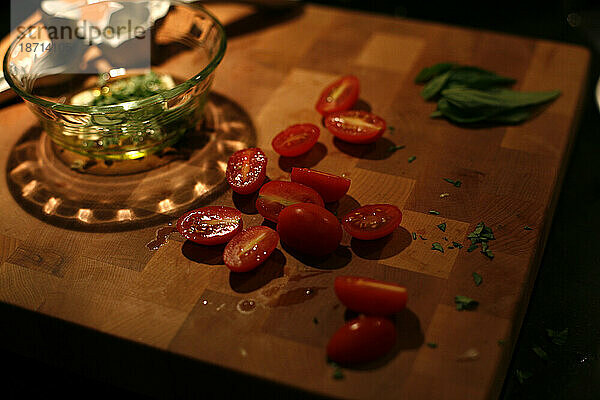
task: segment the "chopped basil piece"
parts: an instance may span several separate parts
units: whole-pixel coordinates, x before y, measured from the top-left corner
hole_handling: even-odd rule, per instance
[[[443,178],[443,180],[454,185],[456,187],[460,187],[462,183],[460,180],[455,180],[448,178]]]
[[[403,149],[407,146],[403,145],[398,145],[396,146],[390,146],[388,149],[389,152],[393,152],[398,150]]]
[[[472,275],[474,282],[476,286],[480,286],[483,281],[482,277],[477,272],[473,272]]]
[[[532,230],[534,229],[528,226],[526,226],[525,225],[524,230]]]
[[[547,334],[548,336],[554,344],[561,346],[565,344],[567,340],[568,334],[568,328],[565,328],[565,329],[561,331],[549,329],[546,329]]]
[[[444,223],[442,223],[436,226],[443,232],[447,231],[446,230],[447,225],[445,221]]]
[[[416,161],[416,156],[410,156],[408,159],[408,163],[412,163],[415,159]]]
[[[334,369],[334,371],[332,377],[337,380],[344,379],[344,374],[341,368],[337,367],[339,368]]]
[[[333,362],[329,362],[329,363],[334,369],[332,376],[333,378],[337,380],[345,378],[344,377],[343,371],[342,369],[337,363]]]
[[[427,238],[426,238],[421,235],[419,235],[419,238],[422,240],[427,240]]]
[[[474,231],[466,236],[471,240],[472,244],[468,250],[470,252],[476,249],[479,242],[482,248],[481,253],[492,259],[494,258],[494,253],[489,249],[488,240],[495,240],[495,238],[492,229],[488,226],[487,226],[481,221],[476,227]]]
[[[546,351],[544,351],[541,347],[536,345],[532,347],[532,351],[541,359],[545,361],[549,361],[549,357]]]
[[[460,311],[467,310],[472,310],[476,308],[478,304],[478,302],[466,296],[462,296],[457,295],[455,298],[456,309]]]
[[[441,252],[444,253],[444,249],[440,243],[438,242],[434,242],[432,245],[431,251],[432,250],[436,250]]]
[[[428,342],[427,345],[428,347],[432,348],[436,348],[438,347],[437,343],[432,342]]]
[[[429,214],[436,215],[440,215],[440,214],[439,212],[434,210],[430,210],[429,213]]]
[[[525,380],[529,378],[533,375],[531,372],[527,371],[522,371],[518,369],[514,371],[516,372],[515,373],[516,377],[520,384],[523,384]]]
[[[414,240],[418,239],[417,238],[417,235],[414,231],[412,234],[413,241]]]
[[[459,248],[457,249],[461,249],[463,246],[462,244],[454,241],[452,243],[454,247]]]

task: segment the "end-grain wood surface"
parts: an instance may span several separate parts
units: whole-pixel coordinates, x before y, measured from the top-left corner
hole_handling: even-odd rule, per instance
[[[219,249],[206,249],[185,241],[175,233],[158,251],[147,248],[165,222],[121,230],[91,231],[80,228],[101,198],[88,199],[77,215],[79,226],[61,227],[60,219],[44,218],[61,206],[48,200],[42,181],[27,187],[27,173],[37,161],[22,158],[24,137],[35,134],[37,122],[22,103],[0,110],[0,163],[5,166],[0,201],[0,300],[33,312],[28,315],[87,327],[103,336],[123,338],[128,343],[145,345],[140,352],[157,350],[182,355],[189,361],[222,367],[315,393],[346,398],[469,399],[495,398],[499,393],[537,271],[581,106],[588,68],[589,51],[572,45],[308,5],[300,14],[278,24],[230,38],[225,58],[218,70],[213,91],[244,111],[254,126],[256,142],[269,156],[268,174],[271,179],[287,179],[293,162],[279,158],[269,145],[273,136],[290,124],[306,122],[322,125],[314,104],[322,88],[343,74],[355,74],[361,81],[361,104],[379,114],[394,128],[373,145],[353,146],[336,141],[323,127],[318,146],[294,163],[349,177],[353,181],[347,196],[336,207],[339,216],[360,204],[391,203],[403,209],[403,224],[392,236],[367,244],[345,237],[337,253],[319,263],[299,258],[280,246],[266,264],[251,274],[234,274],[221,264]],[[518,126],[466,128],[428,117],[436,104],[423,101],[413,79],[422,68],[443,61],[474,65],[517,79],[516,90],[561,90],[562,95],[534,119]],[[335,380],[325,358],[325,347],[331,335],[344,323],[345,310],[333,292],[333,280],[339,274],[368,276],[404,284],[409,290],[408,309],[397,316],[398,343],[391,356],[368,368],[344,370],[345,379]],[[467,252],[467,236],[481,220],[493,229],[497,239],[489,243],[496,257],[492,261],[477,251]],[[263,223],[249,203],[226,190],[210,203],[243,207],[245,227]],[[172,222],[184,211],[158,197],[157,208],[146,210]],[[10,312],[2,318],[3,338],[28,337]],[[480,302],[477,310],[458,312],[454,305],[454,295],[466,295]],[[141,183],[131,187],[132,196],[161,182],[149,178],[161,169],[137,176]],[[431,250],[433,241],[447,246],[454,241],[464,244],[462,249]],[[43,199],[41,214],[22,204],[27,199]],[[236,7],[214,8],[224,18],[236,13]],[[18,193],[8,187],[17,175],[23,184]],[[462,354],[475,348],[477,359],[460,360]],[[473,284],[473,271],[484,277],[481,286]],[[458,188],[442,180],[446,177],[463,181]],[[185,161],[174,161],[163,169],[185,166]],[[81,348],[94,348],[95,341],[80,343]],[[198,391],[210,383],[197,378]],[[240,124],[234,112],[229,127]],[[407,146],[389,153],[391,144]],[[178,195],[176,184],[165,197]],[[436,226],[444,221],[448,226],[444,233]]]

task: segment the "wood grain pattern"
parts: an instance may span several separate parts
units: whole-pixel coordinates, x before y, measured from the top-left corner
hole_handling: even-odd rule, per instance
[[[250,274],[232,274],[222,264],[221,247],[207,248],[173,237],[156,252],[145,247],[154,238],[159,225],[111,233],[76,231],[42,222],[23,209],[7,191],[7,179],[2,179],[0,249],[0,301],[83,326],[98,332],[188,357],[194,362],[207,363],[320,394],[350,398],[481,399],[498,396],[539,263],[580,106],[589,60],[588,50],[570,45],[308,5],[300,16],[270,27],[231,39],[213,90],[246,110],[255,124],[257,141],[269,158],[268,175],[273,179],[287,179],[293,164],[348,175],[353,182],[347,197],[331,208],[340,215],[361,204],[390,201],[404,210],[403,224],[393,235],[369,244],[344,236],[341,247],[327,260],[308,260],[280,246],[266,264]],[[518,79],[517,88],[525,90],[561,89],[562,96],[534,119],[516,127],[463,128],[428,116],[435,105],[421,100],[414,76],[424,66],[447,60],[484,67]],[[332,368],[325,363],[324,347],[335,330],[343,324],[346,311],[337,301],[331,285],[338,274],[363,275],[406,284],[410,294],[408,310],[396,316],[399,343],[390,356],[370,368],[345,370],[344,380],[332,380]],[[290,124],[302,122],[322,123],[313,105],[324,86],[346,72],[356,74],[361,82],[361,103],[383,117],[394,129],[373,145],[355,146],[339,142],[323,129],[319,143],[310,153],[295,160],[280,159],[269,146],[274,135]],[[5,166],[20,139],[36,122],[22,104],[0,110],[0,163]],[[490,245],[496,256],[491,261],[478,252],[467,253],[467,235],[481,220],[493,228],[497,238]],[[252,201],[227,191],[211,202],[243,208],[245,227],[263,223],[253,208]],[[182,384],[183,361],[172,360],[171,368],[147,386],[164,379],[166,388]],[[476,311],[457,312],[454,306],[454,295],[467,295],[481,302]],[[214,10],[236,18],[248,9],[229,6]],[[26,181],[28,166],[6,171]],[[477,360],[458,360],[470,348],[478,350]],[[210,383],[192,380],[187,395]],[[474,286],[471,275],[475,271],[484,278],[482,286]],[[446,177],[463,181],[459,189],[441,179]],[[445,246],[444,254],[430,249],[435,240]],[[392,143],[407,147],[392,153],[387,150]],[[464,245],[462,249],[447,249],[453,240]],[[448,225],[444,233],[436,226],[443,221]],[[439,344],[435,350],[425,345],[429,341]]]

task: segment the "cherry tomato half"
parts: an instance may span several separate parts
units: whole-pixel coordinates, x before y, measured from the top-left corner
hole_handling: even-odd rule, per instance
[[[398,207],[388,204],[375,204],[371,205],[366,205],[353,210],[343,218],[342,223],[344,228],[353,238],[364,240],[372,240],[381,238],[393,232],[398,226],[402,219],[402,214]]]
[[[292,248],[302,253],[315,256],[323,256],[334,252],[338,247],[342,237],[342,229],[336,217],[330,212],[324,208],[314,204],[308,203],[301,203],[286,207],[280,212],[277,228],[279,234],[282,242],[288,245]]]
[[[306,168],[299,168],[293,167],[291,174],[291,180],[294,182],[300,183],[315,189],[321,196],[326,203],[334,202],[342,198],[347,192],[350,186],[351,181],[349,179],[335,175],[319,171]]]
[[[209,206],[190,211],[182,215],[177,222],[177,229],[181,235],[193,242],[206,245],[215,245],[227,242],[242,230],[243,224],[241,212],[234,208],[222,206]]]
[[[309,151],[317,142],[320,135],[320,129],[315,125],[307,123],[293,125],[276,135],[271,144],[274,150],[279,154],[286,157],[296,157]]]
[[[408,296],[406,288],[396,284],[364,277],[350,276],[337,276],[334,282],[334,290],[338,298],[346,307],[357,312],[366,314],[383,316],[393,314],[400,311],[405,308]]]
[[[355,103],[359,96],[359,81],[357,77],[349,75],[350,76],[345,76],[331,84],[323,90],[316,105],[316,109],[320,114],[325,115],[334,112],[342,111],[350,109]]]
[[[279,181],[270,181],[261,187],[258,198],[256,202],[256,208],[261,216],[274,222],[278,222],[278,217],[281,211],[287,206],[299,203],[313,203],[321,207],[325,207],[323,200],[315,190],[307,186],[295,182]]]
[[[266,176],[267,158],[260,148],[250,148],[238,151],[232,155],[229,159],[226,172],[227,181],[235,192],[241,194],[248,194],[254,192],[260,188],[264,181]]]
[[[224,250],[223,258],[226,265],[229,269],[235,272],[246,272],[255,268],[264,262],[274,250],[279,242],[279,236],[277,232],[272,229],[265,226],[254,226],[244,230],[232,239],[226,246]]]
[[[326,116],[325,121],[325,126],[334,136],[343,141],[356,144],[366,144],[374,142],[385,133],[386,126],[386,122],[380,117],[369,112],[352,110],[333,113]]]
[[[396,340],[396,330],[394,324],[386,318],[381,317],[361,316],[349,321],[338,330],[331,338],[327,346],[327,356],[333,361],[342,364],[351,364],[362,363],[372,361],[386,354],[394,347]]]

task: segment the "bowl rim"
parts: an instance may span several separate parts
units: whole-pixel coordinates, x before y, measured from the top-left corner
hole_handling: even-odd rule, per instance
[[[3,64],[4,77],[10,88],[16,92],[18,96],[34,104],[48,108],[57,111],[71,113],[86,113],[90,114],[123,112],[134,109],[141,108],[161,103],[181,94],[185,92],[205,79],[213,72],[223,59],[227,46],[227,39],[224,27],[218,19],[209,11],[204,7],[197,3],[189,3],[176,0],[161,0],[167,1],[171,4],[177,5],[201,11],[212,20],[221,36],[221,38],[217,52],[206,66],[197,74],[172,88],[165,91],[146,98],[109,105],[99,106],[89,106],[75,105],[53,102],[31,94],[20,89],[13,81],[8,66],[9,60],[9,56],[20,41],[31,29],[42,21],[41,18],[35,21],[14,39],[4,55]],[[99,2],[117,1],[115,0],[101,0]]]

